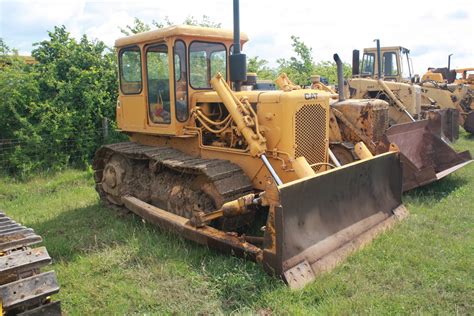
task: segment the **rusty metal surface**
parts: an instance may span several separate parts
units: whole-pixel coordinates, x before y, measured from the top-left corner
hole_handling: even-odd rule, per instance
[[[28,310],[18,314],[18,316],[58,316],[62,315],[60,301],[54,301],[30,310]]]
[[[41,274],[39,269],[51,263],[51,259],[45,247],[33,248],[29,247],[42,241],[42,238],[33,231],[33,229],[27,228],[12,220],[2,212],[0,214],[0,294],[3,310],[9,315],[29,311],[49,303],[46,297],[60,290],[56,280],[55,272],[51,271]]]
[[[142,218],[149,222],[158,226],[163,229],[174,232],[185,238],[221,251],[225,253],[232,253],[238,256],[247,258],[258,262],[262,260],[262,250],[258,247],[246,241],[244,236],[240,237],[234,233],[227,233],[209,226],[195,227],[190,224],[189,220],[181,216],[169,212],[144,202],[132,196],[126,196],[121,198],[127,208]]]
[[[9,273],[16,272],[28,269],[34,269],[51,263],[51,259],[45,247],[38,247],[40,248],[29,249],[16,251],[4,256],[0,256],[0,276],[5,273]]]
[[[50,271],[12,282],[1,286],[0,287],[0,293],[2,300],[3,307],[5,310],[17,308],[22,305],[29,305],[58,292],[59,292],[59,286],[54,271]]]
[[[465,121],[463,126],[466,131],[472,134],[474,134],[474,111],[472,111],[465,116]]]
[[[350,99],[342,102],[339,102],[332,104],[332,108],[340,123],[341,132],[345,141],[357,142],[362,141],[371,149],[383,138],[383,134],[389,125],[389,104],[382,100],[358,100]]]
[[[434,132],[439,132],[439,136],[443,137],[451,142],[456,141],[459,137],[460,112],[456,109],[449,108],[447,109],[423,111],[423,117],[430,120],[431,130]]]
[[[386,131],[387,143],[395,143],[400,150],[403,167],[403,190],[406,191],[435,181],[439,179],[437,173],[446,176],[448,171],[453,172],[460,168],[452,168],[458,166],[463,166],[465,162],[472,160],[470,153],[467,151],[458,153],[439,136],[439,127],[429,120],[416,121],[418,122],[399,124],[391,127]]]
[[[308,261],[304,260],[302,262],[289,269],[284,272],[284,277],[291,289],[298,289],[303,287],[307,284],[309,280],[312,280],[316,277]]]
[[[158,181],[158,177],[166,171],[171,174],[169,180],[177,179],[181,176],[189,176],[182,185],[190,185],[193,178],[200,176],[204,178],[215,187],[215,195],[219,195],[219,201],[214,201],[217,209],[225,202],[233,200],[252,191],[252,184],[240,167],[226,160],[212,159],[205,159],[191,156],[173,148],[149,146],[131,142],[127,142],[103,146],[97,151],[93,165],[95,173],[96,188],[102,198],[110,198],[112,194],[116,200],[116,204],[120,204],[120,196],[126,193],[137,197],[147,202],[153,201],[155,195],[150,190],[153,181]],[[125,174],[121,186],[117,185],[117,190],[115,194],[104,185],[104,170],[110,160],[115,155],[123,156],[130,168],[125,168]],[[154,186],[166,185],[167,180]]]
[[[39,235],[35,234],[33,230],[25,227],[11,219],[2,212],[0,212],[0,252],[7,252],[12,249],[29,246],[38,243],[42,241],[42,239]]]
[[[394,216],[394,210],[401,207],[402,180],[401,165],[396,153],[385,153],[373,159],[361,161],[308,178],[292,182],[279,187],[281,206],[275,208],[274,218],[275,238],[273,254],[265,251],[264,258],[264,264],[268,265],[267,269],[281,275],[286,275],[302,262],[307,261],[315,274],[329,269],[356,249],[348,247],[336,256],[340,259],[332,260],[325,265],[317,267],[319,261],[330,256],[348,244],[357,244],[356,240],[360,239],[362,235]],[[299,284],[304,283],[301,279],[307,280],[312,275],[305,273],[294,281],[286,279],[289,284],[294,283]],[[376,234],[372,234],[366,240],[373,238]]]

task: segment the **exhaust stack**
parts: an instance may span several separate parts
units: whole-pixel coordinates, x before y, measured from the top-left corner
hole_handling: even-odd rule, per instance
[[[233,11],[234,33],[234,42],[232,55],[231,55],[229,60],[230,66],[230,79],[234,84],[235,91],[241,91],[241,83],[246,80],[247,72],[246,55],[241,53],[240,36],[240,21],[239,4],[239,0],[233,0]]]
[[[448,67],[448,73],[451,69],[450,70],[451,62],[451,56],[454,54],[449,54],[448,57],[448,64],[447,69]]]
[[[383,78],[382,71],[381,49],[380,45],[380,41],[379,39],[375,39],[377,50],[377,71],[378,79],[382,79]]]
[[[355,76],[360,74],[360,54],[359,50],[353,50],[352,61],[352,75]]]
[[[334,60],[336,63],[337,67],[337,71],[338,87],[339,101],[341,102],[345,100],[344,91],[344,84],[343,67],[342,62],[338,54],[334,54],[333,56]]]

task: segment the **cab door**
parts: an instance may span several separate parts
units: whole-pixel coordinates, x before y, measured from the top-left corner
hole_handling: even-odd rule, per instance
[[[119,128],[128,131],[140,131],[144,129],[146,125],[146,115],[144,85],[142,75],[142,56],[140,46],[130,46],[120,49],[119,54],[119,80],[120,90],[119,99],[117,103],[117,120]]]
[[[162,43],[152,44],[145,46],[146,74],[147,110],[148,127],[151,132],[167,135],[175,135],[175,113],[172,80],[172,74],[170,65],[172,62],[170,57],[167,43],[163,42]]]

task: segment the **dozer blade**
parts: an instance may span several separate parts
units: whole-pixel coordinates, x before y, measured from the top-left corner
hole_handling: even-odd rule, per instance
[[[400,151],[403,168],[403,192],[438,180],[464,166],[472,161],[471,154],[467,151],[458,153],[446,142],[439,136],[439,128],[431,120],[424,120],[415,122],[395,125],[386,130],[386,142],[396,144]]]
[[[373,158],[356,162],[310,177],[288,183],[278,187],[280,206],[276,206],[270,216],[267,231],[274,233],[266,233],[263,263],[271,273],[282,275],[291,288],[300,288],[313,279],[319,273],[330,270],[350,254],[372,240],[376,235],[407,215],[407,212],[401,201],[402,189],[402,173],[400,161],[396,153],[386,153]]]

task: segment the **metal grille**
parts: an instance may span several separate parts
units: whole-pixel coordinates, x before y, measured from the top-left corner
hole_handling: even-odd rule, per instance
[[[327,115],[327,110],[320,105],[304,105],[295,113],[295,144],[296,142],[295,158],[300,157],[305,157],[309,164],[313,164],[326,161],[326,155]],[[320,166],[314,167],[315,171],[319,170]]]

